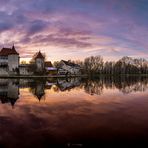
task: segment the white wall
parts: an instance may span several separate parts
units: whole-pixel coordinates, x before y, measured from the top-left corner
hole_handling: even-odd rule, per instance
[[[8,57],[8,61],[9,71],[11,71],[12,73],[13,69],[19,68],[19,56],[17,55],[9,55]]]
[[[61,68],[67,71],[72,74],[80,74],[80,69],[79,69],[75,67],[70,66],[68,65],[62,64]]]
[[[44,67],[44,60],[39,58],[37,59],[36,60],[37,71],[43,71]]]
[[[8,76],[8,69],[6,68],[2,68],[1,66],[0,71],[0,76]]]
[[[0,65],[7,64],[8,63],[8,59],[0,59]]]
[[[34,72],[29,72],[28,69],[28,67],[24,67],[26,66],[22,67],[19,67],[20,76],[21,75],[32,75],[33,73]]]

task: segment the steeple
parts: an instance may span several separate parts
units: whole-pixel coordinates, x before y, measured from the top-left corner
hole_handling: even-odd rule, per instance
[[[2,48],[0,52],[1,57],[2,56],[6,56],[14,54],[12,55],[18,55],[20,54],[16,52],[18,51],[16,51],[14,46],[13,44],[12,48]]]
[[[13,43],[12,50],[15,50],[14,44]]]
[[[44,56],[43,55],[40,51],[36,54],[35,59],[40,58],[40,59],[44,59]]]

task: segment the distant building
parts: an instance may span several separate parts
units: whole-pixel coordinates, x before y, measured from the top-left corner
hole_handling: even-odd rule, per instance
[[[59,66],[59,68],[58,73],[61,74],[81,74],[81,67],[77,64],[73,63],[69,61],[61,60]]]
[[[52,74],[57,74],[57,69],[53,67],[52,63],[49,61],[45,61],[45,57],[40,51],[36,53],[33,57],[30,64],[21,64],[19,67],[20,76],[21,75],[28,75],[39,74],[43,74],[50,75],[48,74],[54,75]]]
[[[32,59],[30,63],[31,64],[19,64],[19,58],[20,60],[19,54],[16,50],[13,44],[12,48],[2,48],[0,52],[0,76],[20,75],[31,75],[35,74],[42,75],[53,75],[62,74],[66,75],[69,74],[76,75],[81,74],[81,67],[77,64],[71,63],[73,62],[61,60],[58,68],[53,67],[52,63],[49,61],[45,61],[45,56],[40,51],[35,54]]]
[[[33,71],[31,71],[31,64],[20,64],[19,67],[19,74],[22,75],[32,75],[33,73]]]
[[[46,61],[45,64],[46,74],[52,75],[56,75],[57,73],[57,68],[53,67],[52,63],[50,62],[52,61]]]
[[[13,48],[2,48],[0,52],[0,75],[4,75],[15,74],[19,73],[19,53],[16,51],[14,46],[11,47]]]

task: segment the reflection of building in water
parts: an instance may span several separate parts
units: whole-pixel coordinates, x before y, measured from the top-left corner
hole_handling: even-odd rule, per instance
[[[45,85],[46,81],[35,81],[33,85],[31,85],[31,91],[36,97],[39,101],[44,97],[45,93]]]
[[[44,89],[46,87],[42,84],[37,84],[35,91],[35,94],[40,101],[41,99],[45,94]]]
[[[62,91],[69,90],[75,87],[76,87],[80,86],[81,82],[81,78],[79,77],[75,78],[63,79],[58,79],[57,84],[57,85],[60,89]]]
[[[19,79],[19,88],[29,88],[32,84],[34,81],[33,79]]]
[[[18,81],[16,80],[0,79],[0,99],[2,103],[11,103],[11,104],[13,107],[15,103],[19,97],[19,92]]]
[[[49,77],[46,82],[45,87],[47,89],[51,89],[53,85],[57,85],[57,80],[52,78],[50,79]]]
[[[33,94],[38,100],[44,99],[45,93],[45,89],[51,89],[55,92],[63,91],[68,90],[68,91],[76,87],[84,89],[86,93],[88,93],[92,95],[95,94],[100,95],[103,93],[103,89],[113,89],[117,89],[121,91],[123,92],[121,93],[130,93],[139,91],[142,92],[148,89],[148,78],[146,77],[135,77],[129,78],[131,77],[118,78],[102,77],[97,79],[91,80],[84,79],[82,82],[80,77],[75,77],[77,78],[60,79],[56,79],[52,78],[44,79],[36,80],[38,79],[0,79],[0,101],[3,103],[9,103],[13,106],[19,97],[19,88],[29,88],[30,90]]]

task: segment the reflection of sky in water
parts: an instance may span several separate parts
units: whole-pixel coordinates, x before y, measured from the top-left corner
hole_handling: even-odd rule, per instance
[[[19,93],[19,98],[12,109],[11,105],[8,103],[4,104],[0,104],[0,128],[1,134],[0,139],[0,143],[9,146],[18,144],[20,146],[23,142],[24,146],[28,146],[32,143],[35,145],[40,147],[42,144],[49,143],[61,142],[66,143],[72,141],[79,141],[84,144],[88,139],[93,141],[104,140],[123,139],[146,138],[148,133],[144,132],[148,129],[147,122],[148,124],[148,118],[146,113],[148,112],[148,90],[142,91],[134,91],[130,93],[126,94],[120,91],[116,88],[104,88],[102,95],[92,95],[86,92],[83,85],[73,88],[68,91],[55,91],[55,86],[53,86],[49,89],[45,89],[45,94],[41,100],[39,101],[29,88],[20,88]],[[7,142],[9,139],[9,143]]]

